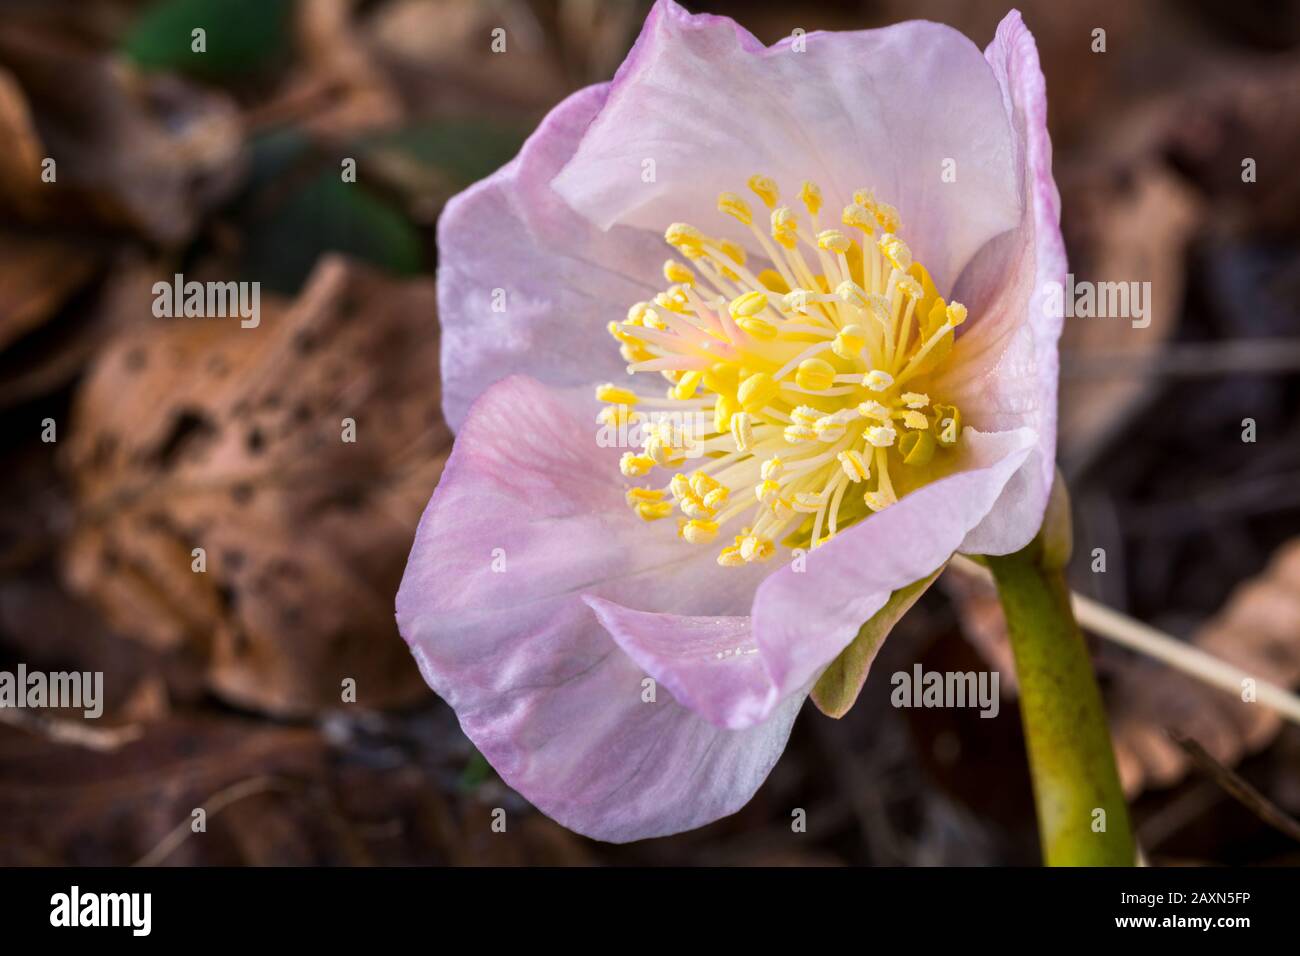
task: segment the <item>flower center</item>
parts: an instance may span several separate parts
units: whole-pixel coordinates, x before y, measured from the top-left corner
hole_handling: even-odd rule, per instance
[[[863,189],[841,213],[842,229],[821,227],[822,193],[809,181],[798,192],[807,217],[780,203],[777,185],[756,175],[747,183],[770,212],[770,233],[758,228],[750,205],[737,194],[721,193],[717,207],[751,231],[769,263],[753,272],[742,246],[680,223],[668,227],[666,239],[691,265],[671,259],[663,266],[667,290],[630,308],[625,320],[608,324],[632,373],[660,373],[671,383],[663,399],[607,384],[597,388],[602,425],[639,431],[641,451],[624,453],[619,468],[629,479],[665,473],[667,485],[628,488],[627,503],[647,522],[679,513],[679,536],[689,543],[706,543],[735,521],[734,539],[717,557],[724,567],[771,559],[778,543],[794,548],[816,547],[867,513],[882,510],[939,472],[935,453],[946,454],[961,438],[961,415],[956,407],[931,401],[927,380],[949,357],[956,327],[966,319],[966,307],[940,298],[928,274],[899,237],[898,212]]]

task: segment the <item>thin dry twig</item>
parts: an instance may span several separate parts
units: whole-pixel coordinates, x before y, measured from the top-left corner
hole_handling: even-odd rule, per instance
[[[1169,736],[1189,757],[1195,764],[1226,792],[1262,820],[1293,840],[1300,842],[1300,822],[1289,815],[1238,774],[1214,759],[1198,741],[1167,730]]]
[[[231,805],[249,796],[273,790],[289,790],[288,782],[272,776],[257,776],[237,782],[211,795],[200,803],[209,820]],[[193,835],[192,820],[184,820],[174,828],[152,849],[132,865],[139,867],[157,866]]]
[[[77,746],[98,752],[112,752],[139,738],[143,729],[137,725],[102,728],[93,727],[79,721],[64,720],[5,707],[0,709],[0,722],[45,738],[55,743]]]

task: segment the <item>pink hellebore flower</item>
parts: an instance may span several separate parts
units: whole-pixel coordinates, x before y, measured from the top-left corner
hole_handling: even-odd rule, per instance
[[[422,521],[397,600],[398,623],[429,683],[457,711],[463,729],[506,781],[564,826],[602,840],[625,841],[696,828],[743,807],[777,761],[804,700],[831,664],[849,700],[816,701],[837,716],[857,692],[878,641],[901,608],[894,592],[919,593],[955,552],[998,555],[1019,550],[1037,534],[1053,480],[1059,322],[1044,307],[1047,286],[1066,273],[1037,48],[1017,13],[1008,14],[985,53],[948,26],[913,21],[874,31],[808,34],[767,48],[728,18],[695,15],[660,1],[613,81],[577,92],[554,109],[511,164],[454,199],[439,224],[444,410],[459,437]],[[854,637],[881,609],[879,633]]]

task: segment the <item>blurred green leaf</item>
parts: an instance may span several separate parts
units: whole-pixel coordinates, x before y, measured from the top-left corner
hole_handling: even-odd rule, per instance
[[[475,750],[464,767],[457,782],[459,788],[464,792],[473,792],[486,781],[493,774],[493,768],[479,751]]]
[[[291,0],[164,0],[146,11],[135,24],[124,40],[123,52],[142,67],[153,69],[172,69],[192,75],[217,80],[254,73],[266,67],[279,55],[288,55]],[[206,30],[206,51],[201,53],[192,51],[192,31],[197,28]]]
[[[459,189],[483,178],[503,165],[518,153],[525,136],[518,128],[471,120],[437,120],[413,125],[398,131],[381,135],[365,144],[365,151],[396,152],[406,155],[417,164],[438,170],[444,178]]]
[[[423,256],[422,239],[413,225],[387,202],[371,194],[360,184],[342,182],[338,171],[329,168],[289,195],[267,218],[249,224],[243,272],[248,278],[261,281],[276,291],[296,293],[322,253],[336,250],[385,268],[398,275],[409,275],[420,270]]]

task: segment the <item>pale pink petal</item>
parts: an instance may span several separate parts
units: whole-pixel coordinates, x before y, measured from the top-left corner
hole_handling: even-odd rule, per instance
[[[621,607],[616,600],[588,600],[622,648],[681,701],[722,727],[744,727],[767,719],[772,710],[795,696],[801,699],[821,671],[850,643],[862,624],[883,607],[892,592],[931,574],[958,549],[969,532],[982,520],[1035,445],[1034,432],[1026,429],[989,435],[966,431],[952,473],[905,496],[899,503],[843,531],[828,544],[809,553],[801,572],[794,562],[774,572],[757,590],[751,618],[740,616],[687,616],[670,613],[648,614]]]
[[[572,830],[597,839],[622,842],[690,830],[737,811],[749,801],[781,754],[804,697],[787,698],[764,722],[742,731],[716,728],[660,690],[652,703],[643,699],[645,672],[615,646],[589,609],[566,602],[544,628],[477,660],[466,660],[454,668],[424,652],[427,642],[412,641],[412,649],[428,682],[453,698],[462,728],[504,780],[545,813]],[[507,689],[494,689],[501,673],[514,677]],[[556,645],[551,653],[539,654],[534,645],[542,641]]]
[[[985,517],[1034,446],[1036,435],[1024,429],[984,436],[967,429],[963,436],[964,470],[921,487],[892,506],[863,520],[807,555],[806,569],[800,573],[793,564],[773,574],[760,586],[752,610],[754,637],[771,679],[782,693],[801,686],[817,676],[853,639],[861,625],[883,607],[893,591],[930,575],[961,546],[965,538]]]
[[[759,172],[776,178],[791,203],[803,179],[816,180],[826,195],[831,223],[857,187],[870,187],[902,212],[904,238],[945,290],[981,245],[1019,222],[1021,196],[1015,191],[1012,138],[998,83],[978,48],[951,27],[917,21],[869,31],[807,34],[805,52],[796,52],[788,38],[768,49],[727,17],[692,16],[668,0],[655,5],[631,54],[616,75],[607,101],[554,184],[557,191],[599,225],[632,224],[659,231],[677,219],[713,232],[722,221],[714,207],[719,191],[744,192],[747,176]],[[958,185],[942,179],[944,160],[955,160]],[[653,161],[653,181],[647,181],[648,161]]]
[[[631,658],[668,688],[674,698],[719,727],[735,729],[752,726],[767,719],[776,703],[777,689],[768,677],[752,636],[749,616],[707,616],[691,617],[631,610],[613,602],[588,596],[587,602],[596,612],[602,624]]]
[[[1050,283],[1065,281],[1067,262],[1060,226],[1060,201],[1051,170],[1051,145],[1046,125],[1047,97],[1034,41],[1015,10],[1004,19],[986,53],[1001,86],[1016,135],[1016,160],[1027,213],[1019,229],[988,244],[959,280],[954,295],[969,305],[972,319],[954,349],[949,373],[936,387],[957,404],[974,427],[990,431],[1027,427],[1038,432],[1038,444],[1020,472],[1009,482],[1000,502],[962,546],[971,553],[1000,554],[1020,550],[1037,532],[1050,490],[1055,463],[1058,350],[1062,319],[1045,305]]]
[[[621,650],[582,599],[588,594],[638,606],[691,615],[712,611],[733,615],[748,610],[760,571],[722,569],[707,549],[691,549],[676,539],[668,521],[646,526],[625,507],[616,450],[596,447],[593,426],[585,425],[539,384],[516,376],[493,387],[474,405],[421,523],[397,600],[398,623],[431,686],[455,709],[466,733],[508,783],[566,826],[602,839],[625,840],[688,829],[735,810],[747,801],[778,757],[800,702],[791,700],[762,725],[743,732],[720,730],[661,691],[654,704],[642,701],[644,670]]]
[[[470,404],[491,384],[517,372],[556,386],[581,386],[625,376],[625,363],[605,329],[609,321],[623,319],[630,304],[652,297],[663,285],[660,269],[667,253],[661,236],[620,227],[604,233],[573,212],[547,185],[571,154],[579,136],[605,101],[608,85],[592,86],[570,96],[550,113],[510,164],[449,201],[439,223],[438,305],[442,336],[443,411],[451,427],[458,429]]]

